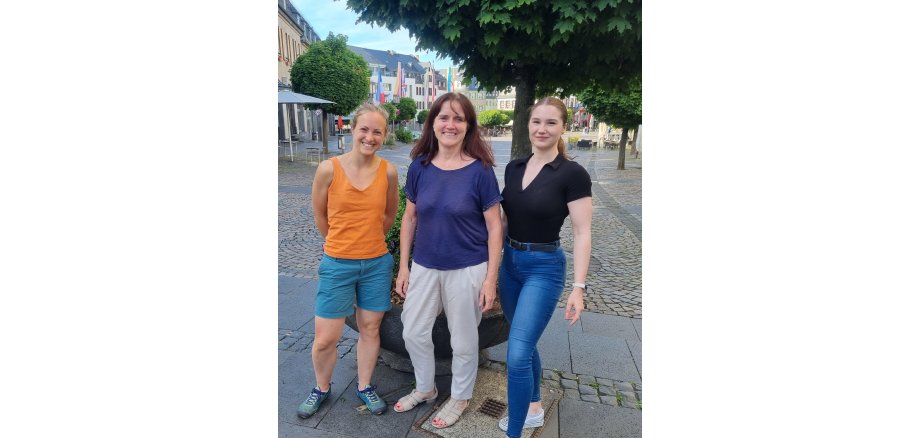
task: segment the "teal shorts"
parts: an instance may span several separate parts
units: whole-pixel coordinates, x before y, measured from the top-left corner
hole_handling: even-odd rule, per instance
[[[355,305],[363,310],[382,312],[390,310],[391,306],[390,300],[393,275],[393,256],[388,253],[379,257],[368,259],[347,259],[331,257],[324,254],[319,266],[319,282],[315,307],[315,315],[326,319],[342,318],[353,314]]]

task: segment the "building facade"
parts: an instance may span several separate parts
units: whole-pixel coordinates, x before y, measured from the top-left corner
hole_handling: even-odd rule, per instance
[[[348,45],[349,49],[360,56],[367,62],[370,69],[370,89],[368,95],[368,100],[378,104],[382,102],[396,102],[402,97],[409,97],[416,101],[417,110],[429,109],[435,99],[446,92],[447,85],[445,77],[432,67],[431,63],[420,61],[417,55],[410,55],[397,53],[391,50],[386,51],[369,49]]]
[[[288,0],[278,0],[278,27],[277,31],[278,45],[278,83],[279,89],[291,86],[290,74],[292,66],[298,57],[307,51],[309,45],[320,39],[316,33],[307,21]],[[279,140],[288,139],[292,135],[314,131],[315,119],[303,105],[279,104],[278,125]]]

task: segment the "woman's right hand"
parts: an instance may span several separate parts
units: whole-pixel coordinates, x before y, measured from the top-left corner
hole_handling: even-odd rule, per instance
[[[402,298],[406,298],[406,293],[408,289],[409,277],[409,269],[401,267],[398,273],[395,284],[395,290]]]

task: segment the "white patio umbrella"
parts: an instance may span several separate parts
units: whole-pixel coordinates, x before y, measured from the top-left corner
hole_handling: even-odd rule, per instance
[[[333,104],[334,102],[311,96],[298,93],[285,89],[280,89],[278,92],[278,104]],[[288,138],[291,160],[293,163],[293,141],[289,133]],[[292,122],[289,117],[289,126],[291,126]]]

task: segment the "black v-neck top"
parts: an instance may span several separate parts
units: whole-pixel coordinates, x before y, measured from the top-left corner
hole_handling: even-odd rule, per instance
[[[560,239],[559,235],[563,222],[569,213],[567,203],[578,199],[591,196],[591,181],[588,172],[579,164],[566,158],[561,154],[553,161],[545,165],[526,189],[522,189],[523,178],[527,163],[533,154],[525,158],[513,160],[507,164],[504,174],[505,181],[501,203],[508,220],[508,236],[520,242],[537,243],[553,242]]]

